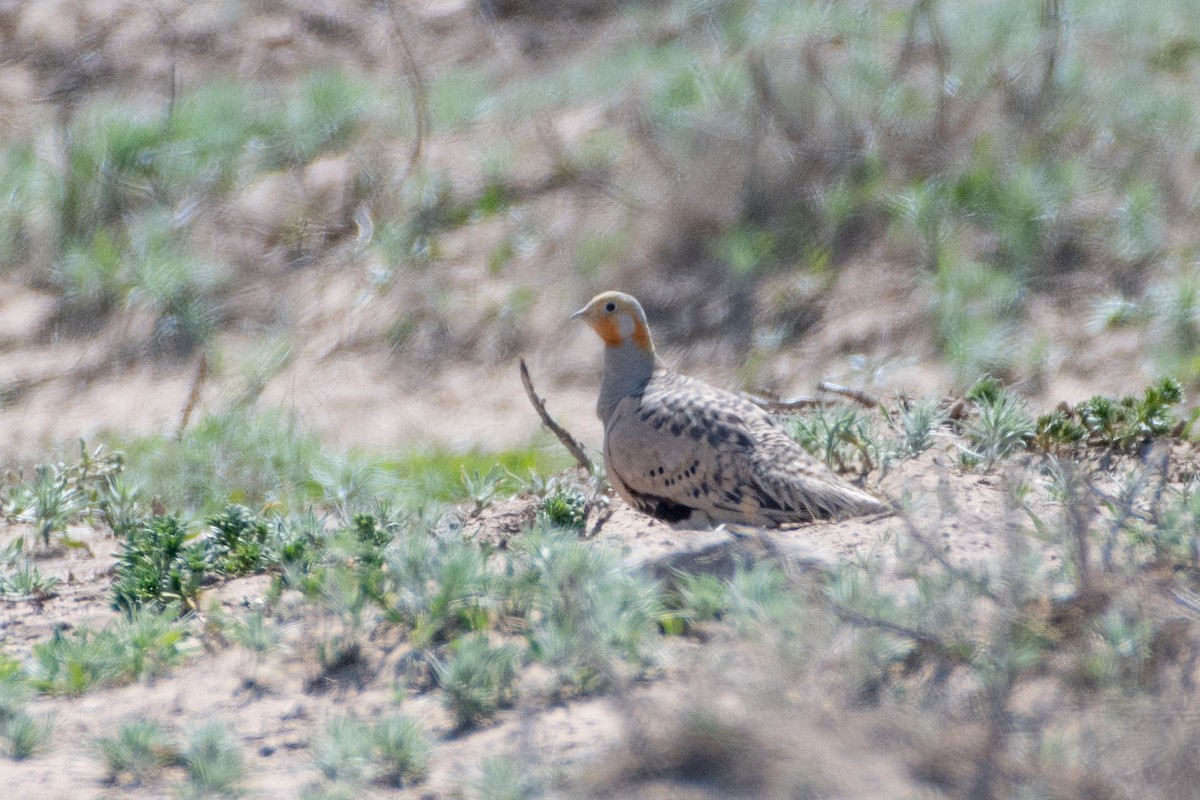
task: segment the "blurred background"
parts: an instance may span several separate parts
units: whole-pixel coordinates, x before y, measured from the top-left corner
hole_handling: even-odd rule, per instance
[[[41,0],[0,4],[0,459],[18,463],[75,438],[169,436],[211,427],[252,439],[256,425],[300,425],[337,447],[401,448],[420,443],[455,451],[527,448],[539,429],[518,382],[515,359],[525,354],[552,413],[595,446],[599,342],[564,318],[600,289],[621,288],[641,298],[666,360],[719,385],[794,396],[829,378],[873,392],[945,393],[994,374],[1040,405],[1134,391],[1164,373],[1193,388],[1200,377],[1200,280],[1196,274],[1200,17],[1190,3],[997,0],[992,2],[499,0],[415,2]]]

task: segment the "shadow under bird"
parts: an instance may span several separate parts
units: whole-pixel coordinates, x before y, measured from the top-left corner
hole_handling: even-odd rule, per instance
[[[609,479],[621,497],[637,510],[674,525],[733,523],[766,527],[824,519],[835,519],[890,511],[885,503],[840,478],[799,446],[765,410],[747,400],[671,370],[657,357],[644,311],[637,299],[627,294],[610,290],[598,295],[572,316],[588,323],[604,342],[605,350],[597,413],[604,426],[604,455]]]

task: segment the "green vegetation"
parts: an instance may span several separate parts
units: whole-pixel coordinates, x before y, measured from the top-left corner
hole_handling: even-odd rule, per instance
[[[108,782],[116,784],[127,778],[135,784],[145,784],[157,777],[163,768],[178,759],[178,754],[173,748],[170,736],[161,726],[150,720],[141,719],[122,723],[114,736],[99,737],[95,744],[105,763]]]
[[[164,674],[182,662],[188,651],[185,630],[176,622],[174,613],[169,608],[165,613],[141,612],[97,630],[82,626],[66,634],[57,633],[49,640],[37,643],[33,648],[33,663],[30,668],[33,685],[40,691],[56,694],[78,695],[97,687],[120,685]]]
[[[541,446],[490,454],[421,448],[384,457],[367,457],[358,453],[336,454],[324,450],[316,436],[294,417],[280,413],[237,408],[204,417],[186,430],[179,440],[158,436],[123,441],[113,436],[113,447],[121,450],[128,465],[125,482],[106,489],[110,493],[133,485],[141,496],[158,498],[165,506],[204,516],[219,513],[231,503],[253,509],[270,508],[283,513],[299,513],[312,504],[329,505],[344,523],[382,497],[412,507],[470,499],[487,501],[489,492],[512,491],[518,484],[511,476],[535,471],[547,475],[567,466],[570,456]]]
[[[108,521],[112,508],[111,487],[121,481],[124,469],[122,455],[105,455],[102,448],[89,452],[85,443],[80,441],[77,463],[42,464],[35,466],[31,479],[6,482],[0,495],[0,509],[5,516],[16,521],[30,524],[43,548],[49,549],[54,536],[66,548],[75,544],[67,534],[67,526],[98,514]]]
[[[654,677],[666,654],[701,645],[754,664],[752,683],[787,714],[818,681],[822,693],[862,708],[893,707],[911,715],[979,728],[991,742],[963,762],[985,798],[1046,779],[1053,767],[1012,723],[1023,688],[1045,681],[1072,695],[1076,710],[1039,720],[1037,736],[1054,737],[1107,699],[1151,703],[1175,694],[1188,647],[1164,644],[1176,626],[1145,590],[1148,581],[1168,581],[1183,603],[1200,591],[1197,493],[1191,479],[1167,485],[1164,465],[1136,460],[1143,446],[1187,430],[1173,412],[1184,397],[1178,383],[1164,379],[1134,397],[1093,399],[1037,418],[1001,381],[985,377],[957,401],[899,400],[885,413],[843,408],[819,408],[791,423],[804,444],[837,467],[884,471],[930,450],[957,456],[960,467],[998,475],[1011,513],[978,521],[1000,550],[988,563],[959,563],[944,551],[946,515],[900,512],[876,547],[823,572],[799,571],[774,558],[746,559],[725,576],[676,570],[661,583],[627,567],[618,551],[579,537],[599,484],[575,471],[547,478],[533,469],[518,481],[509,470],[457,465],[459,510],[405,502],[384,461],[353,456],[335,464],[313,449],[326,471],[301,481],[318,499],[299,515],[229,503],[191,526],[180,513],[147,515],[139,454],[101,459],[81,448],[82,463],[34,471],[79,494],[68,520],[107,520],[119,542],[112,597],[125,617],[98,630],[81,626],[34,645],[27,664],[0,658],[0,741],[11,758],[32,758],[50,744],[50,723],[30,710],[38,694],[72,695],[163,676],[204,647],[239,646],[254,656],[254,671],[241,687],[253,698],[273,691],[266,658],[299,659],[310,666],[305,691],[316,695],[376,681],[381,640],[407,653],[395,666],[397,700],[433,691],[448,713],[448,736],[466,736],[521,701],[526,671],[539,675],[531,701],[562,702]],[[233,796],[243,792],[243,746],[218,724],[196,729],[180,743],[155,723],[136,719],[94,742],[113,785],[165,783],[181,772],[180,796]],[[314,730],[310,753],[323,781],[309,795],[328,796],[365,783],[407,788],[424,780],[437,742],[407,715],[385,715],[371,722],[343,713]],[[728,786],[741,785],[738,755],[750,746],[741,723],[686,716],[652,738],[644,773],[672,780],[699,774],[688,753],[708,753],[704,774]],[[532,525],[497,548],[464,536],[465,522],[502,499],[511,486],[528,508]],[[205,585],[261,572],[271,574],[271,586],[244,615],[216,608],[199,618]],[[0,553],[6,592],[24,598],[53,592],[53,577],[38,572],[20,544]],[[1110,486],[1091,483],[1066,456],[1090,446],[1130,459],[1127,472]],[[538,783],[489,763],[472,786],[479,796],[535,796]],[[36,494],[16,477],[4,492],[15,510]],[[301,647],[291,646],[291,625],[305,624]],[[1018,759],[1022,773],[996,771],[1005,759]],[[912,745],[937,749],[936,734]],[[915,509],[931,497],[900,504]]]
[[[508,646],[493,647],[483,635],[458,638],[450,649],[450,655],[447,661],[436,665],[438,680],[444,692],[445,704],[452,712],[457,730],[465,730],[494,715],[498,709],[511,704],[518,654]]]
[[[378,692],[425,704],[443,737],[608,691],[638,752],[619,781],[591,793],[632,797],[636,781],[691,782],[731,796],[838,796],[807,763],[778,788],[771,759],[806,753],[806,722],[837,713],[833,745],[869,741],[931,797],[1179,797],[1194,785],[1200,502],[1185,395],[1200,381],[1200,282],[1195,278],[1200,22],[1180,4],[883,2],[562,3],[555,7],[520,0],[465,12],[378,4],[301,14],[230,3],[219,30],[268,31],[259,15],[288,19],[288,33],[229,65],[208,66],[202,13],[185,36],[172,17],[85,30],[89,54],[59,76],[45,46],[14,45],[8,83],[45,102],[7,119],[0,155],[0,273],[54,303],[37,343],[95,336],[115,372],[151,362],[178,378],[181,360],[204,353],[217,383],[244,382],[170,436],[111,437],[124,456],[93,450],[4,476],[0,512],[13,527],[0,551],[0,602],[55,629],[36,643],[16,635],[0,654],[0,752],[32,759],[58,739],[38,704],[167,675],[201,650],[245,649],[255,670],[235,691],[251,705],[290,680],[323,708],[362,695],[373,708],[313,714],[303,735],[321,781],[303,796],[344,797],[420,784],[439,743],[411,717],[379,710]],[[410,383],[454,360],[484,368],[552,340],[544,281],[548,263],[568,264],[571,293],[630,279],[674,293],[653,315],[662,349],[701,341],[698,351],[744,362],[744,378],[782,386],[796,340],[844,309],[847,288],[870,300],[875,276],[907,306],[896,327],[864,330],[862,347],[942,361],[964,395],[943,400],[884,397],[884,410],[829,406],[790,419],[791,435],[829,467],[878,489],[902,471],[933,464],[943,472],[894,498],[900,511],[836,566],[776,557],[775,539],[737,540],[744,561],[643,575],[605,542],[607,492],[600,475],[558,474],[570,461],[555,446],[488,452],[330,453],[297,416],[258,406],[269,382],[312,353],[371,348]],[[246,794],[247,740],[214,723],[183,735],[134,719],[93,742],[115,786],[164,782],[182,798]],[[1087,343],[1050,334],[1085,317],[1092,333],[1123,339],[1167,377],[1130,396],[1098,397],[1038,414],[1015,387],[1046,385]],[[484,759],[462,792],[494,799],[571,793],[573,774],[521,753]],[[160,28],[189,53],[185,79],[151,96],[130,80],[126,41]],[[629,701],[668,666],[720,704],[645,723]],[[97,630],[72,617],[79,582],[100,581],[115,549],[111,602],[121,618]],[[301,287],[327,285],[315,322],[297,323]],[[504,64],[455,50],[492,36]],[[26,384],[0,385],[0,404],[25,403]],[[293,335],[301,323],[323,329],[319,349]],[[105,70],[73,86],[93,51]],[[963,481],[998,507],[962,502]],[[439,47],[401,38],[436,29]],[[986,554],[963,558],[963,543],[980,540]],[[872,352],[850,366],[886,369]]]
[[[174,604],[181,608],[196,608],[206,566],[203,544],[184,544],[189,537],[186,528],[177,515],[152,517],[145,525],[129,531],[118,555],[116,578],[113,585],[114,605],[130,615],[143,607],[160,611]]]
[[[348,783],[369,780],[395,788],[401,788],[422,781],[430,758],[431,742],[423,730],[411,719],[401,716],[384,716],[372,725],[350,716],[339,716],[328,720],[313,742],[312,753],[315,764],[324,777],[330,781]]]
[[[52,726],[49,720],[36,718],[23,710],[17,710],[0,719],[0,740],[4,743],[7,755],[14,760],[28,759],[46,747],[52,732]]]
[[[6,595],[14,597],[41,598],[51,597],[55,587],[61,583],[60,579],[54,576],[44,576],[37,567],[30,560],[26,560],[24,566],[10,571],[6,574],[0,572],[0,596]]]
[[[245,794],[240,784],[244,777],[245,770],[241,749],[229,730],[220,723],[212,722],[193,729],[187,733],[178,757],[186,773],[186,782],[179,787],[180,797],[187,798],[234,797]]]

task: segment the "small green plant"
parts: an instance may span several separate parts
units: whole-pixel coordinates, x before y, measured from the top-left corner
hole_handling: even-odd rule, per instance
[[[475,470],[467,471],[466,466],[461,469],[461,479],[466,497],[472,502],[474,511],[479,512],[493,501],[499,492],[503,481],[506,477],[506,471],[499,465],[492,465],[485,474]]]
[[[731,608],[730,589],[728,583],[710,574],[701,572],[696,574],[679,573],[674,576],[674,587],[680,615],[689,623],[718,619]]]
[[[1147,386],[1141,397],[1131,395],[1118,398],[1096,396],[1071,408],[1064,407],[1040,416],[1036,422],[1033,444],[1043,450],[1082,445],[1127,449],[1141,442],[1170,434],[1180,425],[1171,409],[1184,399],[1181,385],[1174,378],[1166,378],[1158,383]]]
[[[1044,452],[1052,452],[1061,447],[1069,448],[1086,443],[1089,431],[1073,414],[1057,408],[1055,411],[1040,415],[1035,422],[1035,431],[1031,447]]]
[[[55,588],[62,580],[54,576],[43,576],[36,566],[30,561],[26,561],[23,567],[11,571],[6,574],[0,574],[0,595],[31,598],[44,598],[52,596]]]
[[[916,456],[932,447],[939,430],[949,420],[945,410],[939,407],[937,402],[926,399],[919,399],[913,402],[903,402],[892,419],[897,423],[901,433],[900,449],[903,454],[909,456]]]
[[[425,776],[430,756],[431,744],[427,735],[417,722],[409,718],[398,716],[388,716],[375,722],[371,737],[374,745],[374,760],[376,768],[376,780],[389,786],[400,788],[420,782]]]
[[[487,567],[485,555],[474,543],[415,533],[407,536],[388,552],[387,595],[390,602],[389,616],[411,628],[410,641],[421,647],[448,641],[458,632],[483,630],[487,625],[493,604],[493,578]]]
[[[473,796],[479,800],[532,800],[543,795],[542,787],[537,779],[531,775],[528,766],[515,757],[493,757],[482,760],[479,767],[480,775],[470,783],[474,791]]]
[[[186,654],[183,629],[175,623],[175,615],[170,608],[161,613],[135,612],[126,619],[112,623],[98,631],[82,627],[68,634],[56,633],[52,639],[33,645],[33,685],[41,691],[55,694],[78,695],[98,686],[119,685],[162,674],[182,662]]]
[[[1116,685],[1136,687],[1149,676],[1154,628],[1150,621],[1140,615],[1134,616],[1112,607],[1102,616],[1089,622],[1093,635],[1089,641],[1090,647],[1080,653],[1079,678],[1087,685],[1095,687],[1109,687]]]
[[[98,737],[96,745],[105,763],[108,783],[116,784],[127,778],[134,784],[143,784],[155,778],[165,766],[178,760],[179,756],[165,730],[158,723],[145,719],[123,722],[114,736]]]
[[[282,639],[281,632],[274,626],[270,624],[263,612],[257,611],[248,615],[245,620],[231,620],[225,631],[231,642],[254,655],[256,661],[262,660],[280,647]]]
[[[0,739],[4,739],[8,756],[14,760],[23,760],[29,758],[46,748],[54,728],[48,719],[37,719],[22,709],[14,712],[0,719]]]
[[[321,486],[325,503],[332,507],[334,515],[344,524],[352,520],[355,514],[361,512],[370,500],[381,495],[390,477],[378,460],[350,455],[330,458],[314,466],[314,480]]]
[[[266,549],[268,525],[243,506],[230,504],[220,513],[207,518],[206,524],[213,534],[203,541],[206,558],[213,570],[226,575],[236,576],[261,572],[266,567],[268,556]]]
[[[586,498],[581,493],[569,491],[560,488],[548,495],[541,501],[540,512],[549,523],[560,527],[581,530],[585,526],[587,506]]]
[[[273,548],[277,554],[283,574],[284,583],[293,588],[304,575],[308,574],[321,562],[326,545],[325,519],[319,517],[310,509],[303,514],[289,519],[275,518],[271,539]]]
[[[816,457],[837,471],[845,471],[853,467],[856,463],[866,470],[871,470],[879,454],[879,445],[870,418],[855,408],[838,406],[830,408],[819,408],[812,413],[793,417],[788,428],[793,438]]]
[[[1075,412],[1089,432],[1089,442],[1127,447],[1137,442],[1168,434],[1177,423],[1170,409],[1183,401],[1182,387],[1172,378],[1165,378],[1160,383],[1147,386],[1141,398],[1129,395],[1116,400],[1100,397],[1096,397],[1076,407]]]
[[[97,506],[100,516],[114,534],[119,537],[125,537],[140,524],[145,516],[139,499],[141,495],[140,486],[122,472],[109,473],[98,486]]]
[[[33,692],[33,688],[27,674],[20,661],[0,653],[0,721],[4,720],[22,708]]]
[[[311,752],[315,765],[326,778],[332,781],[360,781],[366,776],[374,748],[371,729],[367,724],[351,716],[335,716],[328,721],[314,738]]]
[[[200,588],[208,567],[205,546],[200,543],[187,543],[190,536],[178,515],[154,517],[128,532],[117,557],[116,576],[113,583],[114,607],[130,614],[144,607],[160,610],[173,605],[183,609],[198,609]]]
[[[557,669],[564,691],[585,693],[601,690],[620,674],[622,666],[636,673],[651,661],[651,644],[656,641],[663,600],[656,582],[625,568],[611,551],[580,541],[573,532],[546,529],[531,531],[516,550],[508,579],[508,604],[528,621],[530,656]]]
[[[1001,460],[1026,447],[1035,435],[1035,425],[1024,403],[1004,392],[992,397],[982,397],[977,401],[978,417],[963,423],[963,430],[971,446],[963,451],[965,458],[972,462],[981,460],[989,469]]]
[[[7,545],[0,547],[0,568],[6,568],[15,566],[20,559],[24,556],[26,543],[23,537],[19,537],[14,539]]]
[[[188,732],[179,755],[188,780],[180,787],[180,794],[187,798],[235,797],[244,793],[241,784],[245,770],[241,753],[237,743],[224,725],[214,722],[203,725]]]
[[[55,533],[64,533],[68,522],[83,505],[83,499],[77,486],[72,485],[70,471],[51,465],[40,465],[35,468],[35,476],[29,487],[32,505],[23,518],[33,524],[36,532],[44,547],[49,547],[51,536]]]
[[[511,704],[518,656],[513,649],[505,645],[493,647],[482,633],[456,639],[451,645],[449,660],[437,662],[435,666],[446,706],[452,712],[457,730],[467,730],[493,715],[499,709]]]

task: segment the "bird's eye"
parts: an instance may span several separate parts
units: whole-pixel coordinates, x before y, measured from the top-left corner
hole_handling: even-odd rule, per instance
[[[616,309],[616,304],[611,301],[606,304],[604,308],[605,312],[610,313],[614,312]]]

